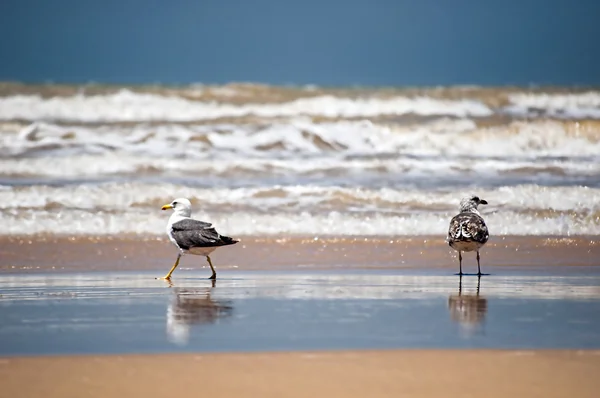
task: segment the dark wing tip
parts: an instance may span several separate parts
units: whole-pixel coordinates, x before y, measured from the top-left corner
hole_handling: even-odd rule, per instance
[[[232,244],[238,243],[240,241],[238,240],[227,236],[221,235],[220,237],[222,242],[227,245]]]

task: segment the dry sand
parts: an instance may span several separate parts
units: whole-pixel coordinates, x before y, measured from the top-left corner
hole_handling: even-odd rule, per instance
[[[50,398],[195,396],[222,397],[381,397],[525,397],[562,398],[571,396],[580,398],[597,397],[600,390],[600,351],[504,351],[403,350],[399,351],[369,351],[238,354],[213,354],[105,356],[14,358],[0,359],[0,397],[46,397]]]
[[[362,237],[352,238],[318,237],[255,238],[246,236],[239,244],[219,249],[211,255],[217,269],[238,268],[242,270],[262,270],[307,268],[322,269],[358,268],[363,269],[442,268],[457,270],[458,262],[455,251],[449,248],[442,237],[437,236],[416,238]],[[36,237],[0,237],[0,272],[29,272],[147,270],[167,271],[176,258],[176,250],[165,238],[143,237]],[[493,271],[494,266],[542,267],[547,266],[600,266],[600,237],[509,237],[494,237],[482,250],[482,271],[487,272]],[[199,269],[206,266],[205,259],[195,256],[186,256],[179,267]],[[464,272],[476,272],[475,254],[464,255]]]

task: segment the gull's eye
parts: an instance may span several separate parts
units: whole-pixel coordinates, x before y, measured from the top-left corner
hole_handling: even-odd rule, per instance
[[[479,197],[475,196],[471,199],[474,201],[479,202],[480,201]]]
[[[174,208],[177,204],[177,202],[173,202],[172,205]]]

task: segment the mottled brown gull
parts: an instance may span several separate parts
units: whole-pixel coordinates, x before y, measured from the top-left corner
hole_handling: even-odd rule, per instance
[[[480,255],[479,250],[485,245],[489,238],[489,233],[485,222],[478,210],[478,204],[488,205],[487,201],[480,198],[474,195],[461,200],[459,213],[451,219],[448,232],[447,241],[450,247],[459,252],[459,275],[462,275],[462,252],[466,252],[477,251],[478,276],[482,275],[480,268]]]

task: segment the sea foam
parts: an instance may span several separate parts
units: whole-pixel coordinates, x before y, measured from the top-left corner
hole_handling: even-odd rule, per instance
[[[248,103],[240,105],[224,103],[195,101],[180,97],[140,93],[136,93],[123,89],[117,93],[104,95],[43,98],[35,95],[18,95],[0,98],[0,120],[58,121],[69,122],[132,122],[155,121],[183,122],[247,116],[251,115],[270,118],[306,115],[336,118],[367,117],[382,115],[401,115],[406,114],[429,115],[479,116],[486,116],[492,113],[488,107],[477,101],[465,99],[456,101],[423,97],[411,98],[405,97],[381,98],[342,98],[329,95],[307,98],[303,98],[281,103]]]
[[[510,114],[523,116],[534,115],[544,115],[559,118],[570,118],[579,119],[589,118],[596,119],[600,118],[600,92],[592,91],[582,93],[554,94],[542,93],[516,93],[509,95],[510,105],[503,109]]]
[[[201,188],[166,184],[111,183],[95,185],[83,185],[72,187],[51,187],[47,186],[15,187],[0,190],[0,218],[5,226],[0,234],[21,234],[54,233],[75,235],[98,234],[102,235],[119,233],[163,235],[167,214],[160,211],[161,205],[181,196],[190,198],[195,206],[194,216],[215,223],[223,233],[242,235],[274,235],[281,234],[314,235],[445,235],[449,220],[457,211],[459,198],[472,193],[470,189],[452,189],[443,191],[348,188],[329,186],[282,186],[227,189]],[[488,223],[493,235],[523,235],[536,234],[559,235],[600,233],[600,189],[580,187],[541,187],[534,185],[479,189],[477,193],[491,204],[480,209]]]

